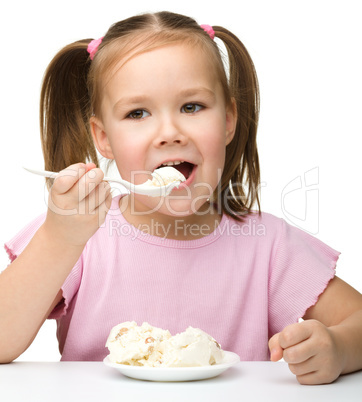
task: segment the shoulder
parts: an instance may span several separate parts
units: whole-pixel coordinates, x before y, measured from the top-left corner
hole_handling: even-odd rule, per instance
[[[239,230],[246,234],[246,233],[253,234],[276,235],[283,230],[283,226],[287,223],[283,219],[269,213],[253,211],[248,214],[243,216],[238,220],[228,216],[226,218],[226,225],[234,227],[239,227]]]
[[[223,243],[227,243],[234,244],[236,248],[240,248],[251,250],[268,250],[273,249],[281,237],[284,230],[285,221],[284,220],[268,213],[259,213],[254,211],[246,215],[242,216],[240,220],[224,215],[222,222],[218,231],[221,235]]]

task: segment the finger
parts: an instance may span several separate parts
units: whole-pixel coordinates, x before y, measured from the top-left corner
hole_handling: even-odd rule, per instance
[[[91,213],[96,213],[95,211],[106,199],[110,193],[111,191],[111,187],[109,183],[107,182],[102,182],[82,201],[87,204],[88,213],[93,214]]]
[[[327,384],[331,383],[336,380],[339,376],[333,376],[325,375],[323,372],[319,371],[314,371],[301,375],[297,375],[296,377],[299,383],[303,385],[316,385]]]
[[[339,377],[340,373],[337,369],[337,371],[318,367],[313,370],[312,365],[309,372],[307,369],[305,374],[301,374],[295,375],[300,384],[307,385],[328,384],[333,382]]]
[[[98,227],[102,227],[101,226],[104,222],[112,203],[112,195],[110,191],[107,196],[103,202],[99,204],[97,208],[94,211],[95,216],[97,216],[98,222]]]
[[[95,211],[98,214],[99,218],[99,224],[101,225],[103,223],[108,212],[111,207],[112,201],[112,193],[110,192],[107,196],[105,200],[101,203]]]
[[[290,370],[293,374],[297,376],[301,376],[307,374],[312,373],[318,370],[318,365],[317,365],[315,357],[313,356],[305,361],[295,364],[288,364]]]
[[[284,348],[283,357],[286,362],[292,364],[296,364],[304,362],[314,356],[318,353],[318,349],[317,345],[308,338],[308,339],[298,344],[285,349]]]
[[[279,342],[279,337],[280,333],[278,333],[271,337],[268,344],[270,352],[270,357],[271,361],[279,361],[283,356],[283,350]]]
[[[103,171],[98,168],[94,168],[85,173],[79,180],[79,184],[76,190],[78,193],[73,195],[80,201],[84,200],[91,192],[95,190],[98,185],[102,182],[104,175]]]
[[[87,172],[97,167],[96,166],[94,163],[88,163],[85,165],[86,171]]]
[[[83,163],[73,164],[59,172],[56,178],[52,187],[52,191],[58,194],[63,194],[71,190],[78,181],[80,177],[86,173],[86,165]]]
[[[107,182],[103,182],[101,183],[103,186],[102,190],[100,193],[99,197],[99,201],[98,206],[105,202],[106,199],[110,196],[112,197],[111,191],[112,193],[112,188],[110,184]]]
[[[286,327],[282,330],[280,334],[279,339],[280,346],[284,349],[286,349],[290,347],[298,344],[308,339],[312,334],[312,327],[305,322],[298,323],[292,324]]]

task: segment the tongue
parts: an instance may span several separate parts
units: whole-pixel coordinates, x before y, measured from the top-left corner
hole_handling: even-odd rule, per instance
[[[185,176],[186,180],[190,175],[193,167],[193,165],[187,162],[184,162],[182,163],[178,165],[176,165],[172,166]]]

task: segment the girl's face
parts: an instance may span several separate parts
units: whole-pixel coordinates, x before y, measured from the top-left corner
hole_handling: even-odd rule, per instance
[[[139,184],[150,178],[150,173],[164,164],[172,164],[184,174],[188,180],[164,199],[132,194],[137,211],[147,211],[153,209],[168,215],[186,216],[197,212],[213,192],[221,178],[224,165],[226,145],[233,139],[236,120],[236,114],[232,107],[226,107],[223,91],[216,76],[215,69],[204,52],[197,48],[182,44],[177,44],[159,48],[134,56],[118,68],[105,87],[101,106],[102,120],[92,117],[91,126],[96,145],[100,153],[107,158],[114,159],[123,179]]]

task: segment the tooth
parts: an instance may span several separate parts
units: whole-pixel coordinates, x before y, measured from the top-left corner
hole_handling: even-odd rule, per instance
[[[182,163],[184,163],[184,161],[168,161],[170,162],[166,162],[161,165],[162,166],[171,166],[178,165]]]

